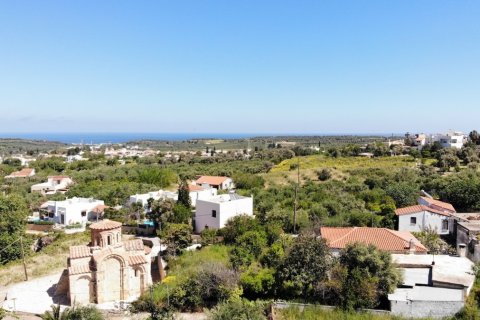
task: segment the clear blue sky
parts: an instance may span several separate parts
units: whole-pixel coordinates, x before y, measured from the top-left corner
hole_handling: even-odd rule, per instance
[[[480,129],[480,1],[427,0],[415,1],[299,1],[262,0],[242,1],[177,0],[173,1],[16,1],[0,0],[0,132],[87,132],[266,132],[285,133],[442,131]]]

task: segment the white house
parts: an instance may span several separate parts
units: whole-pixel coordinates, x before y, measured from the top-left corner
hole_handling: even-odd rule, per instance
[[[145,209],[146,212],[147,210],[148,200],[151,199],[156,200],[160,200],[160,199],[164,200],[169,199],[175,201],[177,201],[178,197],[178,194],[174,192],[166,191],[162,190],[158,190],[158,191],[149,192],[144,194],[137,194],[130,196],[128,201],[128,205],[132,205],[134,203],[140,203]]]
[[[71,178],[67,176],[49,176],[47,182],[42,183],[31,186],[31,192],[39,192],[43,194],[54,194],[58,192],[64,193],[68,190],[69,186],[73,184],[73,182]]]
[[[448,234],[450,230],[450,218],[451,214],[422,205],[416,205],[398,209],[394,211],[398,218],[398,231],[420,232],[426,229],[432,229],[436,230],[438,234]]]
[[[210,228],[219,229],[225,226],[226,222],[232,217],[243,214],[251,216],[253,215],[253,198],[241,196],[235,193],[231,193],[227,194],[219,195],[208,200],[196,200],[195,225],[195,231],[199,233],[206,228]]]
[[[216,188],[208,187],[204,187],[196,185],[189,185],[189,194],[191,201],[192,206],[196,208],[196,204],[197,200],[208,200],[212,198],[217,196],[217,190]]]
[[[147,211],[148,199],[158,200],[160,199],[164,200],[169,199],[174,201],[178,201],[178,193],[169,191],[160,190],[158,191],[150,192],[143,194],[138,194],[130,196],[128,201],[128,205],[135,203],[140,203]],[[196,185],[189,185],[189,194],[191,201],[192,206],[196,207],[196,200],[208,200],[217,195],[217,189],[209,187],[204,187]]]
[[[475,275],[472,269],[474,265],[471,261],[462,256],[458,257],[446,255],[434,255],[392,254],[392,261],[401,271],[403,275],[403,282],[389,297],[391,314],[411,318],[441,318],[454,316],[465,304],[465,300],[471,289],[475,280]]]
[[[456,212],[454,208],[451,204],[434,199],[429,196],[424,196],[417,199],[418,205],[401,208],[395,210],[395,213],[398,218],[398,230],[400,231],[419,232],[428,229],[436,230],[437,233],[445,235],[453,232],[453,222],[452,215]]]
[[[231,178],[222,176],[201,176],[192,184],[200,186],[207,188],[214,188],[220,190],[229,190],[234,188],[233,180]]]
[[[46,202],[49,218],[59,224],[65,225],[69,225],[77,223],[85,224],[89,220],[93,220],[101,214],[106,207],[103,200],[98,200],[91,198],[78,198],[74,197],[63,201],[50,201]]]
[[[452,148],[461,149],[465,143],[466,137],[462,132],[460,132],[452,131],[445,134],[436,134],[431,137],[432,142],[439,142],[442,147],[447,148]]]

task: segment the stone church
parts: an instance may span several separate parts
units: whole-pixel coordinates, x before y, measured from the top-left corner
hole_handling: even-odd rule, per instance
[[[83,245],[70,247],[70,254],[68,260],[68,294],[71,304],[103,303],[123,300],[128,301],[139,297],[152,283],[150,250],[145,248],[141,239],[122,241],[121,228],[121,223],[106,219],[90,226],[91,232],[91,242],[89,246]]]

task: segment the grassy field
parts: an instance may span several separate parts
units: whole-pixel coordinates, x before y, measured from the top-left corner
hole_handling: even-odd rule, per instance
[[[353,171],[374,169],[375,168],[391,170],[399,169],[403,167],[413,168],[417,166],[417,162],[411,157],[381,157],[377,158],[355,157],[344,157],[334,158],[321,155],[311,155],[313,156],[297,157],[285,160],[277,165],[268,173],[263,175],[268,185],[284,185],[296,181],[297,177],[297,172],[296,167],[299,163],[300,169],[300,174],[301,182],[308,180],[317,180],[317,171],[326,168],[330,169],[334,179],[346,179]]]
[[[280,320],[295,320],[299,319],[308,320],[328,320],[332,319],[351,320],[400,320],[405,318],[394,316],[387,314],[384,315],[380,314],[376,314],[356,312],[349,313],[344,311],[338,310],[326,310],[319,307],[309,307],[302,311],[297,308],[292,307],[285,309],[281,310],[277,310],[275,319]]]
[[[67,258],[69,254],[69,247],[75,245],[87,244],[90,240],[90,234],[88,231],[83,233],[78,233],[70,235],[63,234],[59,234],[53,243],[40,252],[34,253],[26,258],[27,271],[29,278],[39,277],[61,271],[62,270],[67,267]],[[14,283],[24,281],[25,279],[24,271],[22,261],[15,261],[0,267],[0,285],[5,286]]]

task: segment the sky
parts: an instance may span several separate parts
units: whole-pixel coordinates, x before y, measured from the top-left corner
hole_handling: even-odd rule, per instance
[[[104,0],[100,1],[17,1],[0,0],[0,132],[199,132],[240,133],[370,133],[441,132],[453,129],[466,131],[480,128],[480,1],[428,0],[414,1],[316,0],[272,1],[268,0],[216,1],[205,0],[141,1]]]

